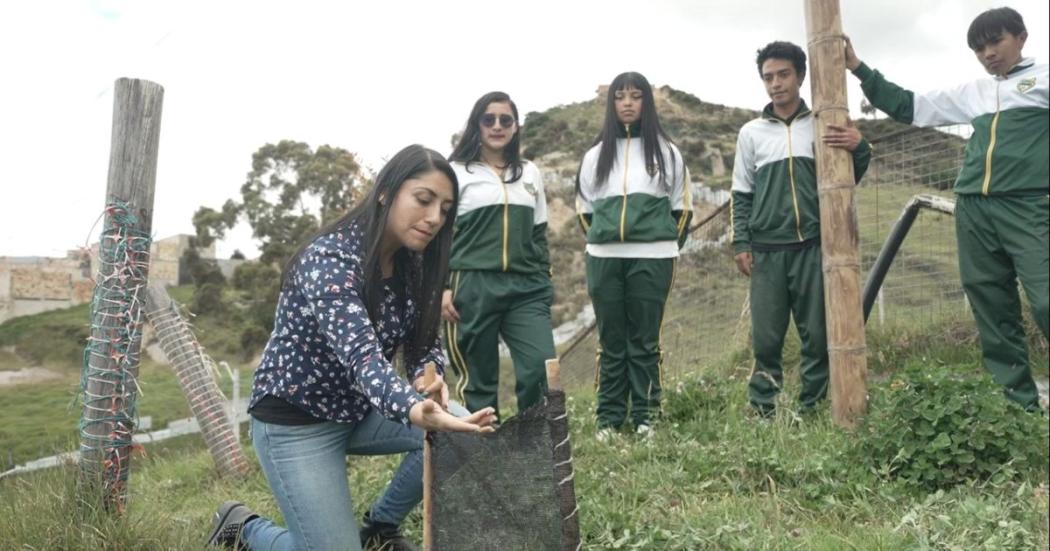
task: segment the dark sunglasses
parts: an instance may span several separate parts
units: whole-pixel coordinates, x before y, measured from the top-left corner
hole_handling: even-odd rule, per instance
[[[498,118],[499,125],[503,128],[511,128],[515,123],[515,119],[510,115],[502,114],[497,117],[497,115],[491,113],[487,113],[482,115],[480,122],[481,125],[487,128],[492,128],[496,123]]]

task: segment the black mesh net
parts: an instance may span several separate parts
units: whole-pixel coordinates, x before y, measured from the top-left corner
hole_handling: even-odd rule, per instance
[[[564,393],[552,390],[545,401],[506,421],[494,434],[438,433],[430,435],[432,479],[429,489],[432,503],[431,528],[434,551],[473,550],[481,551],[550,550],[578,549],[580,545]]]

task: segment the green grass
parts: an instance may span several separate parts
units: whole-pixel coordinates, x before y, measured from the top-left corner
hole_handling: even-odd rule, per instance
[[[0,425],[0,470],[35,459],[77,449],[79,434],[77,427],[83,411],[80,401],[75,401],[79,395],[79,375],[70,373],[61,379],[33,384],[21,384],[0,388],[0,400],[6,413],[0,415],[3,421]],[[192,416],[188,404],[181,392],[174,373],[168,366],[145,360],[140,369],[140,387],[142,392],[138,401],[138,412],[141,417],[152,416],[152,430],[164,428],[169,421]],[[223,377],[221,387],[228,397],[231,393],[229,378]],[[242,389],[247,386],[242,374]]]
[[[72,366],[79,366],[83,356],[84,346],[89,333],[89,303],[68,308],[8,320],[0,325],[0,347],[13,347],[14,351],[0,356],[0,369],[16,369],[27,365],[44,366],[50,368],[68,371]]]
[[[834,427],[825,408],[813,416],[799,417],[790,399],[797,393],[796,376],[789,371],[776,420],[760,422],[746,408],[746,373],[733,359],[668,380],[665,391],[664,417],[653,440],[647,443],[625,432],[606,445],[595,441],[594,400],[589,390],[575,391],[568,400],[576,471],[576,488],[587,549],[1041,549],[1048,544],[1047,471],[1026,472],[1022,478],[1000,483],[976,482],[931,494],[899,482],[882,480],[860,462],[858,434]],[[77,496],[73,471],[60,469],[0,480],[0,541],[17,543],[22,549],[85,548],[116,549],[200,549],[213,509],[225,499],[238,498],[266,515],[280,518],[267,484],[257,469],[245,480],[233,482],[219,479],[199,436],[193,435],[147,447],[147,457],[133,460],[129,512],[123,519],[100,513]],[[873,372],[884,375],[898,365],[918,363],[968,376],[983,376],[973,342],[957,342],[945,327],[874,334],[868,343],[886,354],[871,358]],[[385,485],[398,458],[351,458],[347,471],[359,515]],[[154,383],[141,404],[144,409],[167,393],[176,395],[164,408],[182,407],[176,390]],[[869,386],[876,403],[886,388],[886,377],[877,376]],[[420,541],[418,510],[407,521],[408,536]],[[797,352],[797,344],[788,343],[788,363]],[[25,412],[24,403],[5,411]]]

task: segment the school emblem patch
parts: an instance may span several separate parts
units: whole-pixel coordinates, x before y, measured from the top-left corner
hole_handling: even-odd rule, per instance
[[[527,192],[532,196],[536,196],[536,190],[535,185],[532,181],[523,182],[524,187]]]
[[[1036,83],[1036,78],[1034,77],[1020,80],[1017,86],[1017,90],[1021,93],[1026,93],[1030,90],[1035,87]]]

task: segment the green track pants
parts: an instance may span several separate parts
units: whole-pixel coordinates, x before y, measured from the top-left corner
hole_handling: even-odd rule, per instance
[[[1048,333],[1048,267],[1050,263],[1048,236],[1050,225],[1050,196],[998,196],[958,195],[955,212],[961,281],[977,324],[985,367],[1010,399],[1029,409],[1038,409],[1037,388],[1031,375],[1018,286],[1018,279],[1032,308],[1033,316],[1045,338]]]
[[[753,262],[750,285],[750,298],[755,365],[749,384],[749,400],[754,407],[763,413],[771,413],[783,382],[782,351],[789,321],[793,317],[801,342],[800,382],[801,386],[799,400],[802,408],[811,408],[825,398],[828,386],[829,368],[825,319],[821,248],[815,245],[804,249],[753,253]]]
[[[515,388],[518,410],[522,411],[539,402],[547,389],[545,361],[556,357],[551,326],[550,308],[553,297],[553,287],[547,274],[523,274],[472,270],[453,272],[451,279],[454,305],[460,315],[459,323],[445,323],[446,348],[453,368],[459,378],[453,391],[471,412],[490,406],[499,414],[498,391],[500,361],[498,345],[500,336],[510,350],[516,378]]]
[[[586,259],[587,288],[595,311],[599,340],[599,365],[596,378],[597,394],[597,424],[599,428],[619,427],[626,421],[629,402],[631,419],[634,425],[649,424],[653,416],[659,413],[661,394],[661,363],[660,332],[665,305],[673,280],[676,259],[601,258],[588,255]]]

